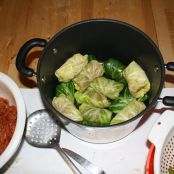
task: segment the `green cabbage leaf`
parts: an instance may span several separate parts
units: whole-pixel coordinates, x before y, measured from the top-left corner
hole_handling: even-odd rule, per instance
[[[99,77],[95,79],[94,79],[92,83],[90,83],[90,86],[97,91],[101,93],[107,97],[111,99],[116,99],[119,95],[122,90],[123,90],[124,86],[122,83],[117,82],[114,80],[109,79],[104,77]]]
[[[63,115],[68,118],[74,121],[77,121],[78,122],[83,120],[83,116],[82,115],[72,102],[63,94],[60,94],[58,97],[54,97],[52,101],[52,103],[53,107]]]
[[[130,92],[132,96],[136,98],[140,98],[144,96],[150,89],[150,84],[149,80],[146,75],[145,71],[134,61],[133,61],[124,69],[123,74],[125,78],[128,83],[128,87]]]
[[[103,108],[107,108],[110,104],[110,103],[107,98],[108,97],[106,97],[102,94],[98,92],[96,92],[93,88],[89,87],[88,86],[87,90],[86,90],[83,92],[78,92],[80,91],[75,92],[75,98],[77,102],[77,103],[81,104],[83,103],[87,103],[93,105],[94,107]]]
[[[100,126],[104,126],[109,125],[111,120],[112,112],[107,109],[97,108],[93,106],[86,103],[83,103],[79,108],[79,109],[82,114],[84,119],[82,123],[87,125]]]
[[[59,68],[55,71],[55,74],[59,81],[60,82],[67,82],[71,80],[81,72],[83,68],[87,65],[88,61],[88,55],[84,55],[84,56],[79,53],[75,54],[71,57]]]
[[[73,79],[75,86],[76,90],[83,92],[90,84],[94,79],[103,75],[104,71],[103,65],[99,62],[95,60],[91,60],[77,76]]]

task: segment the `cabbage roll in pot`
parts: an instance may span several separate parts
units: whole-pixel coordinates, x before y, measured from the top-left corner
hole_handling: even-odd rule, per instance
[[[83,92],[83,93],[79,91],[75,92],[75,98],[78,104],[87,103],[99,108],[105,108],[109,106],[110,104],[110,103],[107,98],[107,97],[100,93],[94,90],[93,88],[89,87]]]
[[[107,109],[97,108],[93,106],[86,103],[83,103],[79,108],[79,109],[83,116],[84,120],[83,119],[83,124],[91,125],[96,126],[100,126],[109,125],[111,120],[112,112]]]
[[[85,66],[87,65],[88,61],[88,55],[84,55],[84,56],[79,53],[78,53],[76,54],[75,54],[66,61],[60,68],[56,70],[55,74],[59,81],[62,82],[67,82],[73,79],[76,75],[80,73]]]
[[[128,83],[128,87],[130,92],[133,97],[138,98],[143,97],[150,89],[150,84],[149,80],[144,71],[135,61],[133,61],[124,69],[123,73],[124,77]]]
[[[104,74],[104,70],[103,65],[99,62],[95,60],[91,60],[79,74],[73,79],[75,86],[76,90],[83,92],[95,78],[102,76]]]
[[[111,123],[111,125],[123,122],[128,120],[134,117],[144,110],[146,107],[144,103],[142,102],[136,101],[132,101],[130,102],[117,114],[116,115],[111,121],[110,125]]]
[[[114,80],[109,79],[104,77],[99,77],[94,80],[93,81],[90,85],[92,88],[101,93],[107,97],[111,99],[116,99],[119,95],[122,90],[123,90],[124,86],[122,83],[117,82]]]
[[[81,114],[77,108],[75,106],[64,94],[60,94],[58,97],[54,97],[52,103],[53,107],[62,114],[68,118],[74,121],[77,121],[78,122],[83,120],[83,118]]]

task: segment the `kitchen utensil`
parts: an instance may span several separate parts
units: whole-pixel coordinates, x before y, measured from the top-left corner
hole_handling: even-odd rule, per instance
[[[68,149],[64,148],[62,148],[66,153],[67,154],[82,166],[87,170],[92,173],[103,174],[105,174],[105,172],[96,166],[92,163],[86,159],[85,159],[80,155]]]
[[[118,140],[126,136],[136,128],[142,117],[145,114],[156,105],[164,85],[165,75],[165,68],[174,71],[174,64],[172,61],[165,64],[159,49],[151,39],[147,35],[137,28],[129,24],[120,21],[109,19],[91,19],[93,20],[82,21],[67,27],[58,33],[48,42],[46,40],[37,38],[28,41],[20,48],[16,61],[16,66],[19,72],[26,76],[36,76],[39,89],[44,102],[49,109],[59,118],[69,132],[80,139],[94,143],[106,143]],[[92,54],[96,56],[98,61],[103,62],[112,57],[120,60],[123,64],[128,65],[133,59],[142,66],[150,81],[151,85],[151,89],[149,93],[149,99],[146,104],[147,106],[145,110],[133,118],[124,122],[114,125],[102,127],[88,126],[76,122],[69,119],[57,111],[52,105],[52,100],[55,95],[55,91],[58,81],[55,76],[55,72],[69,57],[78,52],[82,54]],[[44,48],[39,59],[36,71],[27,67],[25,61],[28,53],[32,48],[38,46]],[[169,96],[159,99],[166,105],[174,105],[174,98]]]
[[[39,110],[37,111],[32,113],[28,118],[27,122],[26,135],[26,139],[28,143],[36,147],[43,148],[54,148],[58,151],[61,156],[71,169],[72,170],[74,174],[81,174],[81,172],[79,170],[70,159],[64,152],[61,148],[59,144],[60,132],[60,128],[56,122],[51,116],[49,112],[45,110]]]
[[[60,154],[65,161],[75,174],[82,174],[73,162],[69,157],[70,156],[76,161],[79,163],[79,161],[83,161],[83,163],[81,163],[81,166],[87,169],[92,174],[104,174],[104,171],[100,169],[89,161],[84,158],[76,153],[71,151],[72,153],[67,156],[67,155],[62,149],[59,144],[61,129],[57,122],[52,113],[45,109],[44,109],[33,112],[27,119],[26,138],[27,142],[32,145],[36,147],[45,148],[55,148]]]
[[[153,126],[148,138],[152,144],[148,156],[148,162],[146,165],[146,174],[169,174],[168,169],[169,171],[169,167],[172,167],[174,170],[174,111],[168,110],[164,112],[163,113]],[[153,169],[152,167],[153,165]]]

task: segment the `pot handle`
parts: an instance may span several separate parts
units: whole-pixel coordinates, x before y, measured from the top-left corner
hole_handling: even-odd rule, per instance
[[[167,106],[174,106],[174,97],[170,96],[166,96],[162,98],[159,98],[159,101],[162,101],[163,104]],[[165,64],[165,68],[170,71],[174,71],[174,62],[167,62],[169,63]]]
[[[174,106],[174,97],[170,96],[166,96],[162,98],[157,99],[159,100],[157,101],[161,101],[164,105],[169,106]]]
[[[36,72],[34,72],[34,70],[30,68],[29,68],[25,65],[25,61],[28,53],[31,49],[38,46],[41,47],[45,47],[47,43],[48,42],[44,39],[39,38],[36,38],[29,40],[25,43],[24,44],[20,49],[17,55],[16,62],[16,67],[19,72],[24,75],[28,77],[34,76],[35,75],[36,77]]]
[[[172,71],[174,71],[174,62],[168,62],[165,66],[167,70]]]

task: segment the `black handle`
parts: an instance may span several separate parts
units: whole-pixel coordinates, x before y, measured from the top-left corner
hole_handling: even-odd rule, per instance
[[[174,106],[174,97],[169,96],[165,96],[162,100],[163,104],[167,106]]]
[[[163,104],[167,106],[174,106],[174,97],[170,96],[165,96],[162,100]],[[172,71],[174,71],[174,62],[168,62],[165,66],[167,70]]]
[[[38,47],[37,46],[41,47],[45,47],[47,43],[47,41],[43,39],[37,38],[33,38],[35,39],[32,39],[26,42],[20,49],[17,55],[16,62],[16,67],[19,72],[26,76],[30,77],[36,74],[33,69],[26,67],[25,62],[28,52],[34,47]]]
[[[165,65],[167,70],[174,71],[174,62],[169,62]]]

